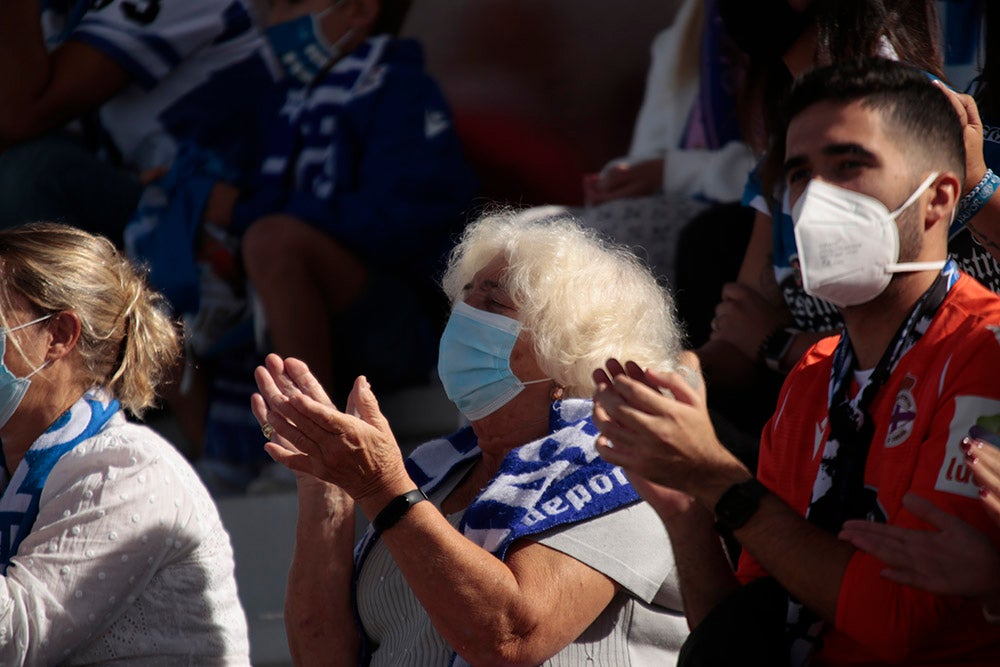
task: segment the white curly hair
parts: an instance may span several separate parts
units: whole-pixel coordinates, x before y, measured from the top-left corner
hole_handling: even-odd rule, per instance
[[[648,267],[631,250],[608,241],[563,211],[530,209],[522,212],[506,211],[487,215],[468,226],[451,254],[441,284],[452,305],[463,297],[463,287],[470,283],[474,275],[499,255],[508,263],[501,281],[519,312],[520,321],[531,331],[536,359],[544,372],[565,388],[566,397],[590,397],[595,389],[591,373],[611,358],[634,361],[644,368],[675,369],[681,348],[681,337],[669,292],[659,285]]]

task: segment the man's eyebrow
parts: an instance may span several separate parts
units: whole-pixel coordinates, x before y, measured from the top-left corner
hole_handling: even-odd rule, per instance
[[[794,156],[785,161],[783,167],[783,173],[787,174],[791,171],[806,164],[808,159],[805,156],[800,155]]]
[[[833,157],[845,155],[854,155],[866,158],[872,160],[877,160],[877,156],[860,144],[854,143],[837,143],[824,146],[821,151],[824,155]],[[808,161],[804,155],[797,155],[790,158],[784,162],[783,169],[785,175],[792,170],[805,165]]]
[[[838,143],[827,145],[822,149],[822,153],[829,156],[852,155],[856,155],[871,159],[877,159],[877,156],[860,144],[854,143]]]

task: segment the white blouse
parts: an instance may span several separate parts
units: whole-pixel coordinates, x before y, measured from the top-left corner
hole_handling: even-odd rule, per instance
[[[246,620],[237,597],[232,548],[213,501],[189,465],[173,446],[147,427],[128,423],[119,413],[101,433],[66,453],[53,469],[42,492],[38,517],[29,535],[25,537],[0,584],[0,665],[81,665],[118,661],[132,665],[248,665],[249,651]]]

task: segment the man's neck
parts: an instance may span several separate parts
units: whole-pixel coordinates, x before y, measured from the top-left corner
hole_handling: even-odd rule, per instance
[[[879,362],[897,332],[917,302],[933,283],[939,272],[935,271],[922,271],[896,276],[884,293],[871,302],[857,306],[845,307],[841,311],[857,361],[859,371],[871,369]]]

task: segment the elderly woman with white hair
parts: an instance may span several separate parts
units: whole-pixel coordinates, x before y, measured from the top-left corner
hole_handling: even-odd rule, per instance
[[[540,219],[503,213],[471,224],[452,254],[442,285],[454,308],[440,342],[439,374],[449,397],[472,424],[454,434],[418,447],[405,462],[366,378],[358,378],[343,412],[335,407],[301,361],[270,356],[256,374],[259,390],[252,407],[269,440],[268,453],[298,474],[299,512],[296,547],[286,597],[286,628],[296,663],[356,664],[360,657],[376,665],[540,665],[672,665],[687,633],[669,541],[654,511],[638,497],[620,468],[604,463],[593,448],[597,432],[592,422],[593,370],[610,358],[627,357],[649,367],[674,369],[680,349],[670,298],[632,253],[610,245],[569,219]],[[351,556],[356,506],[373,522]]]

